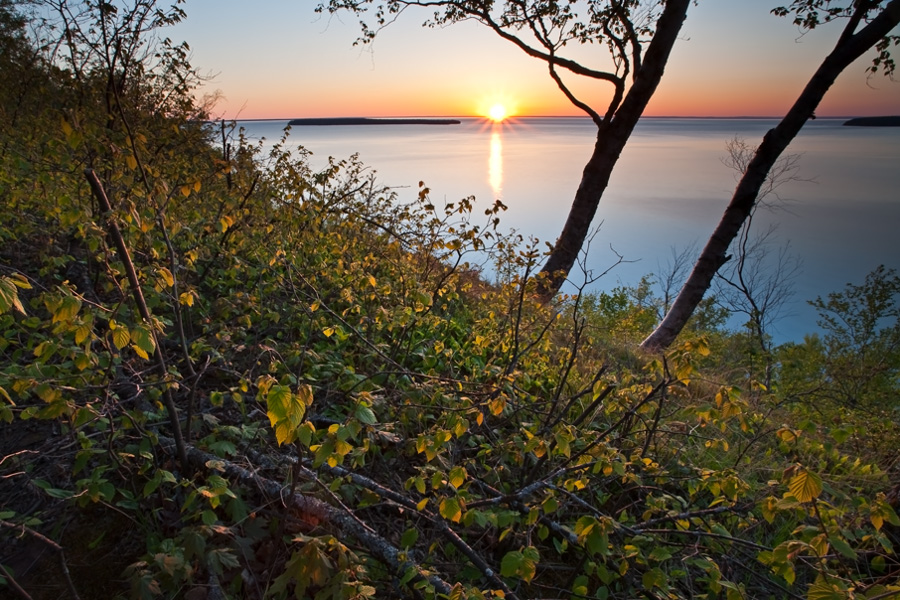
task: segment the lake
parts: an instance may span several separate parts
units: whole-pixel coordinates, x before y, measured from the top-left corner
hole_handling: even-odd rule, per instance
[[[498,197],[510,208],[502,215],[501,227],[552,242],[561,230],[596,134],[595,126],[586,118],[513,118],[497,126],[478,118],[463,118],[461,125],[307,126],[292,128],[288,145],[300,145],[312,152],[311,165],[324,167],[328,157],[345,158],[356,152],[382,183],[395,188],[402,200],[413,200],[420,180],[425,182],[435,203],[473,196],[486,207]],[[843,127],[843,119],[820,119],[809,122],[787,152],[799,155],[797,178],[777,188],[781,209],[759,211],[754,226],[759,233],[776,224],[775,244],[786,244],[803,265],[794,280],[795,295],[773,331],[777,341],[798,340],[817,329],[815,313],[805,301],[841,289],[847,282],[861,283],[865,275],[880,264],[900,270],[900,128]],[[736,172],[725,164],[726,144],[737,136],[754,148],[777,119],[720,119],[646,118],[641,120],[618,164],[597,213],[595,224],[603,223],[591,246],[586,264],[595,272],[607,269],[620,253],[627,261],[593,285],[598,290],[637,283],[643,275],[665,271],[673,253],[694,244],[701,248],[726,207],[736,183]],[[278,141],[287,121],[240,121],[250,137]]]

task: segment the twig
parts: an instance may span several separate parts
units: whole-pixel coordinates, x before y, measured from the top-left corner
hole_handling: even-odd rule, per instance
[[[56,552],[70,593],[75,600],[80,600],[79,596],[73,582],[66,562],[63,548],[58,544],[52,540],[25,525],[21,525],[0,520],[0,527],[4,527],[8,529],[17,530],[26,533],[48,546]],[[28,594],[19,588],[24,597],[29,598]],[[10,576],[9,581],[15,581]]]
[[[12,575],[4,566],[5,565],[0,564],[0,573],[6,578],[7,582],[11,588],[23,598],[27,600],[32,600],[32,598],[18,583]]]
[[[163,382],[168,378],[168,370],[150,313],[143,295],[139,280],[123,237],[112,215],[112,207],[100,181],[93,169],[85,169],[85,175],[94,195],[100,204],[102,214],[107,215],[107,224],[108,230],[115,243],[119,257],[122,261],[132,290],[132,295],[141,317],[149,328],[154,341],[157,369]],[[187,466],[187,458],[176,406],[169,387],[165,385],[163,398],[170,421],[178,458],[183,468]]]

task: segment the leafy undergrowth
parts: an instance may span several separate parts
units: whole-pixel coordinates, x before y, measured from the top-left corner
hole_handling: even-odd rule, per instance
[[[85,45],[81,71],[21,63],[33,83],[4,97],[0,184],[0,499],[0,586],[26,597],[336,598],[445,597],[456,598],[885,598],[898,595],[897,461],[897,349],[892,294],[878,307],[870,337],[840,345],[842,330],[761,357],[745,334],[722,331],[712,305],[666,356],[642,356],[632,349],[653,324],[658,303],[644,287],[570,296],[542,306],[531,298],[541,251],[498,227],[503,204],[477,208],[472,198],[435,207],[423,183],[416,203],[404,206],[353,157],[313,172],[302,152],[264,151],[223,126],[208,125],[190,97],[184,53],[163,44],[161,62],[122,75],[112,87],[96,45]],[[97,24],[126,35],[121,15],[104,15]],[[25,45],[6,14],[4,35]],[[872,289],[894,281],[882,271]],[[177,20],[177,13],[164,13],[155,25]],[[865,363],[861,343],[879,358]]]

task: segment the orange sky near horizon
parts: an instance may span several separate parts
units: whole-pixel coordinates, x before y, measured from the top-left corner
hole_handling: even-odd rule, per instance
[[[215,116],[240,119],[359,116],[485,116],[493,104],[503,104],[509,113],[520,116],[581,116],[582,112],[569,103],[548,75],[544,65],[475,23],[462,23],[443,29],[423,29],[424,11],[409,11],[380,34],[373,47],[352,46],[359,32],[353,15],[331,17],[314,14],[312,3],[289,0],[256,0],[253,4],[237,0],[187,0],[187,18],[170,37],[184,39],[191,45],[193,66],[213,76],[200,93],[219,93]],[[780,116],[786,111],[836,39],[838,28],[830,25],[803,36],[788,20],[768,14],[779,0],[705,0],[692,7],[661,84],[644,115],[651,116]],[[848,67],[818,109],[818,116],[861,116],[900,113],[900,84],[880,75],[869,78],[865,72],[869,57]],[[567,76],[578,96],[602,112],[609,97],[609,86],[599,82],[583,83]],[[587,63],[603,54],[603,48],[578,49],[575,56]]]

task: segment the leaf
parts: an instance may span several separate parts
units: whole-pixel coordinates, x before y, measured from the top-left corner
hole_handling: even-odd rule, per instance
[[[836,535],[828,536],[832,546],[841,554],[847,558],[853,560],[857,560],[857,554],[854,549],[850,546],[844,538]]]
[[[457,466],[450,470],[449,479],[450,483],[454,488],[458,488],[465,482],[467,475],[466,469],[461,466]]]
[[[311,387],[307,384],[302,385],[296,394],[292,393],[290,386],[278,384],[270,387],[266,395],[267,405],[267,412],[271,425],[275,431],[277,444],[290,443],[296,440],[308,407],[313,400]]]
[[[0,277],[0,315],[12,309],[14,309],[23,314],[26,314],[23,306],[19,299],[17,289],[15,284],[10,278],[4,277]]]
[[[775,497],[769,496],[760,503],[760,509],[765,520],[769,523],[773,523],[776,515],[777,507],[777,500]]]
[[[130,341],[130,335],[127,328],[119,326],[114,326],[115,321],[110,321],[110,328],[112,332],[113,344],[120,350],[126,347]]]
[[[52,485],[44,480],[36,479],[31,482],[36,486],[42,489],[51,497],[57,499],[66,499],[71,498],[75,495],[73,492],[66,490],[52,487]]]
[[[844,600],[849,597],[846,591],[841,588],[836,584],[823,579],[819,579],[808,588],[807,595],[807,600]]]
[[[442,500],[439,507],[439,514],[443,517],[453,522],[460,522],[462,516],[462,512],[458,498],[454,497],[450,497]]]
[[[369,407],[361,403],[357,405],[354,415],[361,423],[368,425],[374,425],[377,421],[375,414]]]
[[[508,577],[518,576],[527,582],[531,581],[536,573],[536,566],[539,559],[539,555],[536,548],[529,546],[520,551],[511,551],[506,554],[501,561],[501,575]]]
[[[788,486],[791,493],[799,502],[803,503],[810,502],[818,497],[821,493],[823,488],[821,478],[816,474],[800,466],[794,476],[789,481]]]
[[[132,329],[130,333],[131,340],[135,345],[135,351],[145,360],[149,358],[149,354],[155,352],[156,347],[152,332],[144,326],[140,325]],[[124,331],[124,328],[122,328],[116,331]]]
[[[173,287],[175,282],[174,283],[174,278],[171,272],[167,267],[161,267],[157,269],[159,274],[165,282],[168,287]]]
[[[67,322],[73,320],[80,310],[82,303],[79,299],[73,296],[65,296],[59,306],[55,311],[52,320],[53,323],[62,322]]]
[[[400,543],[401,548],[409,548],[413,546],[418,539],[418,531],[415,527],[411,527],[405,531],[401,538]]]
[[[510,551],[505,555],[501,561],[501,575],[505,577],[510,577],[515,576],[518,572],[518,570],[524,559],[522,552],[518,551]]]
[[[93,328],[91,323],[83,323],[75,330],[75,343],[79,345],[83,343],[90,335],[93,329]]]
[[[667,578],[664,572],[657,567],[646,572],[642,577],[643,588],[649,590],[655,587],[661,588],[665,588],[667,583]]]

